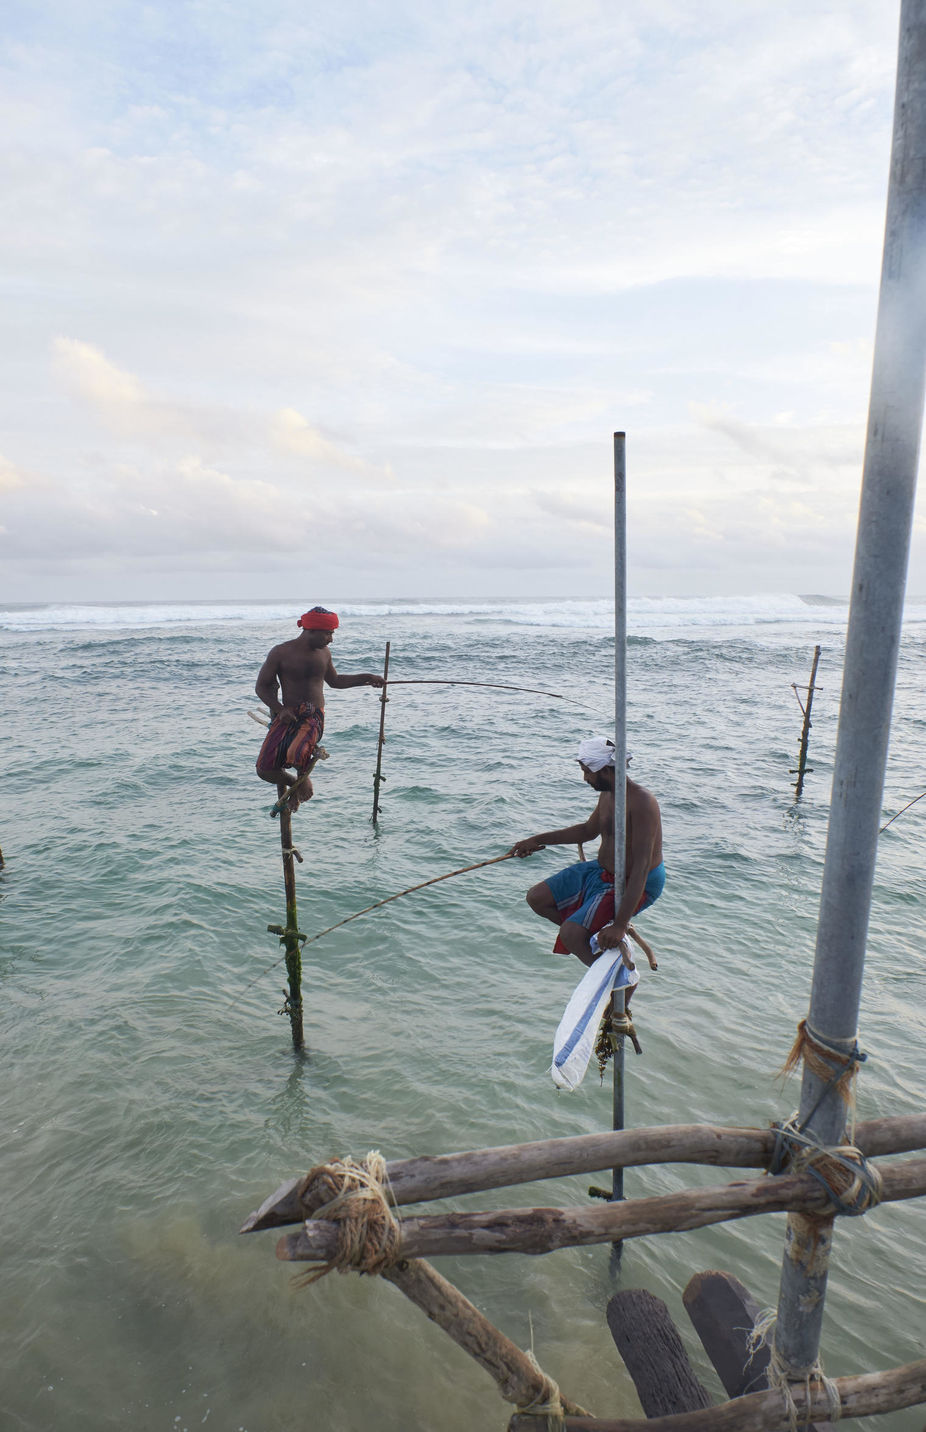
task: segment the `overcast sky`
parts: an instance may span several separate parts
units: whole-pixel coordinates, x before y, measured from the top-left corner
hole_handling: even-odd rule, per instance
[[[847,592],[850,580],[883,230],[899,9],[889,0],[443,0],[293,0],[121,3],[117,0],[8,0],[0,70],[3,428],[0,438],[0,600],[290,596],[584,596],[610,592],[612,431],[628,431],[630,593]],[[926,591],[926,539],[916,535],[910,590]]]

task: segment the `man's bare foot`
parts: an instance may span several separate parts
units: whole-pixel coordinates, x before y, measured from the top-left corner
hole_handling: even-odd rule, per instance
[[[291,784],[287,801],[289,812],[295,812],[301,804],[312,798],[314,794],[314,788],[308,774],[296,778]]]

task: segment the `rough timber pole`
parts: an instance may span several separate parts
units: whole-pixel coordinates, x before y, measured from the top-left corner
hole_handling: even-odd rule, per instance
[[[288,990],[284,1010],[290,1017],[293,1046],[298,1053],[304,1050],[303,1013],[301,986],[301,952],[298,928],[294,858],[292,851],[291,813],[287,805],[280,810],[280,831],[286,903],[286,926],[281,937],[285,948],[285,962],[288,979]],[[281,795],[285,793],[281,787]]]
[[[899,641],[923,412],[926,359],[926,0],[902,0],[896,96],[884,251],[861,500],[827,844],[808,1026],[846,1056],[854,1049]],[[774,1348],[789,1377],[798,1378],[816,1362],[825,1293],[830,1225],[789,1215]],[[846,1105],[804,1064],[800,1119],[824,1145],[840,1142],[846,1121]]]
[[[383,676],[384,684],[381,694],[381,709],[376,767],[374,778],[374,796],[372,818],[372,823],[376,825],[379,809],[379,797],[380,785],[383,778],[381,774],[382,762],[382,750],[384,742],[385,708],[388,698],[388,674],[390,650],[391,643],[387,640],[385,648],[384,669]]]
[[[614,833],[615,914],[622,897],[625,873],[626,783],[626,475],[625,433],[614,433],[615,597],[615,698]],[[613,1058],[613,1130],[624,1129],[624,1039],[620,1039]],[[612,1202],[623,1198],[623,1167],[617,1167],[612,1172]],[[621,1014],[625,1005],[624,991],[614,991],[615,1014]]]

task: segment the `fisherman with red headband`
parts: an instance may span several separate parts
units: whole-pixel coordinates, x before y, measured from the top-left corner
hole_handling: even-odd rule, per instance
[[[274,647],[268,655],[258,675],[256,693],[269,709],[273,718],[256,763],[257,774],[263,779],[277,785],[281,798],[285,793],[284,786],[292,789],[289,804],[291,811],[314,794],[308,770],[324,728],[324,686],[345,689],[359,686],[384,687],[383,677],[370,673],[343,675],[336,671],[328,649],[339,622],[337,614],[317,605],[299,618],[297,624],[302,629],[298,637]],[[294,767],[297,773],[291,776],[286,767]]]

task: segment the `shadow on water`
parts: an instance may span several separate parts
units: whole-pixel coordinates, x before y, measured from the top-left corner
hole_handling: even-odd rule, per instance
[[[272,1128],[286,1140],[304,1139],[314,1128],[314,1111],[311,1098],[311,1088],[308,1081],[312,1060],[308,1050],[293,1051],[293,1066],[284,1086],[271,1100],[265,1127]]]

